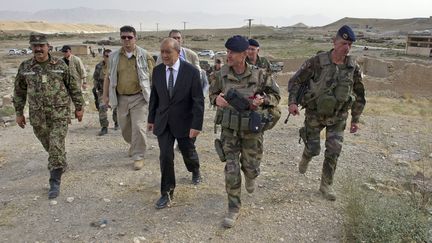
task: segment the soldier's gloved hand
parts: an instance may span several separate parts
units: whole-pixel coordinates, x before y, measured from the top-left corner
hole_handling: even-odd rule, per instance
[[[80,110],[76,110],[75,112],[75,116],[78,120],[80,122],[82,121],[84,110],[82,107]]]
[[[252,100],[253,105],[257,107],[263,104],[264,102],[264,96],[260,95],[261,94],[256,94],[254,97],[253,102]]]
[[[294,117],[295,116],[300,114],[297,104],[293,103],[294,104],[290,104],[288,110],[290,115],[291,113]]]
[[[25,128],[26,123],[25,118],[25,116],[23,115],[21,116],[16,116],[16,122],[21,128]]]
[[[350,129],[350,133],[356,133],[357,132],[359,128],[358,123],[351,123]]]
[[[226,107],[228,106],[228,102],[224,99],[224,95],[225,94],[221,93],[217,96],[216,101],[216,105],[219,107]]]

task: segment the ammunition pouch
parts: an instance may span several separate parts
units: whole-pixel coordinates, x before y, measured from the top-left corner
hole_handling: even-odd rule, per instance
[[[224,95],[224,99],[235,109],[240,112],[245,111],[249,109],[250,104],[248,99],[243,97],[242,94],[235,89],[232,88],[227,91],[228,92]]]
[[[347,102],[349,99],[351,95],[351,91],[352,89],[353,83],[351,80],[347,79],[339,80],[339,81],[337,85],[334,90],[334,95],[338,102],[343,103]]]
[[[300,102],[300,106],[313,110],[316,110],[316,102],[314,98],[314,96],[312,92],[309,92],[305,94],[303,98]]]
[[[259,133],[262,129],[263,125],[262,122],[262,118],[260,114],[254,111],[251,111],[249,117],[250,117],[249,122],[249,130],[254,133]]]
[[[255,133],[261,132],[263,129],[263,118],[261,114],[257,112],[253,111],[249,111],[239,112],[233,109],[225,108],[222,112],[221,127],[231,129],[235,131],[249,131]]]
[[[321,115],[326,116],[330,116],[334,115],[335,109],[338,101],[337,100],[335,96],[330,92],[326,92],[318,97],[316,100],[316,105],[318,114]]]
[[[226,158],[223,148],[223,144],[221,140],[219,139],[215,139],[214,142],[215,149],[217,154],[218,154],[218,156],[221,161],[222,162],[226,162]]]

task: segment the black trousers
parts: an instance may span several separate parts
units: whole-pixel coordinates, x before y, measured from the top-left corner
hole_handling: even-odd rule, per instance
[[[189,172],[194,172],[198,171],[200,166],[199,162],[199,158],[194,145],[196,138],[182,137],[184,138],[175,138],[168,127],[164,132],[164,133],[157,137],[160,150],[160,154],[159,159],[160,159],[161,179],[161,194],[163,195],[173,190],[176,185],[174,165],[174,141],[177,140],[179,149],[182,155],[186,167]]]

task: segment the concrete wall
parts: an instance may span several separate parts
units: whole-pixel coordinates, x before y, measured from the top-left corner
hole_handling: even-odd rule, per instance
[[[432,51],[432,48],[418,47],[409,47],[411,46],[407,47],[406,53],[409,55],[415,55],[428,56],[428,57],[432,56],[431,49]]]
[[[89,55],[90,53],[89,46],[87,45],[70,45],[71,49],[71,52],[75,55]]]

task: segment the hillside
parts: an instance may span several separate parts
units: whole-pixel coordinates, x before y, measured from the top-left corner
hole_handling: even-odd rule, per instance
[[[50,33],[102,33],[113,32],[117,30],[112,27],[107,25],[85,24],[58,23],[52,23],[41,21],[0,21],[0,32],[4,32],[8,33],[13,32],[32,32],[32,31],[45,33],[49,34]]]
[[[354,18],[346,17],[328,25],[322,27],[323,29],[332,30],[336,30],[341,26],[345,24],[357,29],[373,31],[382,32],[396,31],[403,32],[407,32],[427,30],[432,30],[432,18],[422,18],[400,19],[387,19],[365,18]]]

